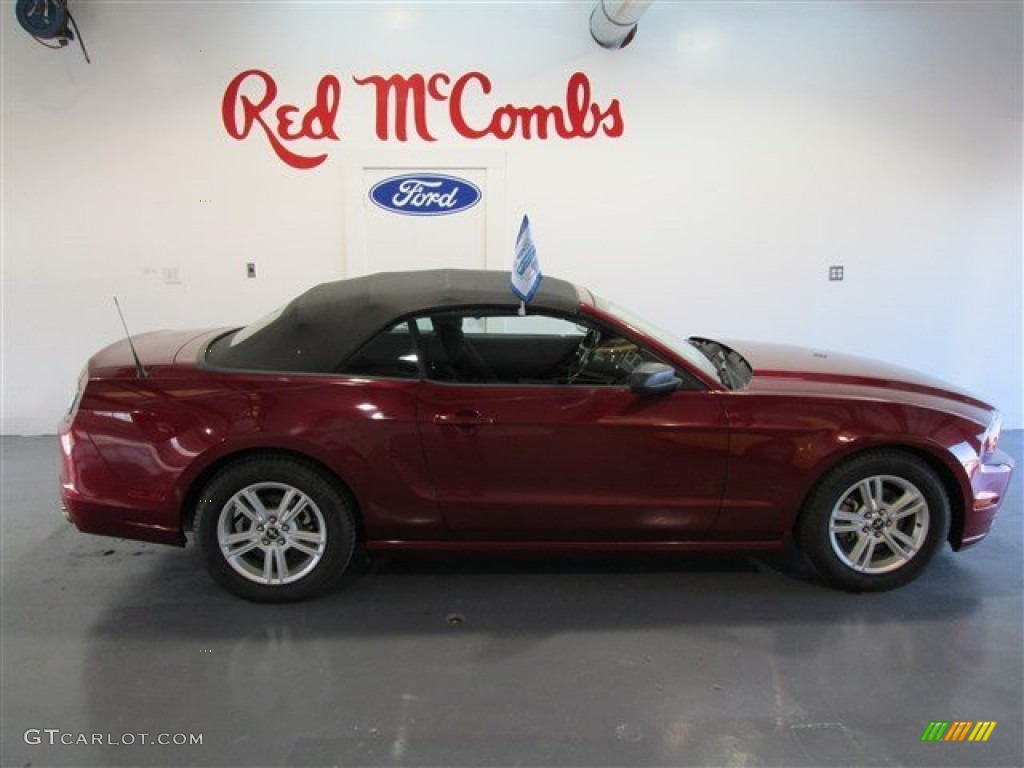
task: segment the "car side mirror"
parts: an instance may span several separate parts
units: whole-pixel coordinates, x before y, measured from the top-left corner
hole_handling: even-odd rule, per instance
[[[674,369],[670,366],[660,363],[650,362],[636,367],[630,374],[629,383],[631,392],[638,394],[650,394],[667,393],[679,389],[682,385],[681,379],[677,377]]]

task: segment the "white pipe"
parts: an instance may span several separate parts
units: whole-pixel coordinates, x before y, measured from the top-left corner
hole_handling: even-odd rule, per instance
[[[635,36],[637,29],[637,21],[646,10],[653,0],[600,0],[590,16],[590,29],[593,39],[602,47],[616,49],[624,47],[630,43]]]

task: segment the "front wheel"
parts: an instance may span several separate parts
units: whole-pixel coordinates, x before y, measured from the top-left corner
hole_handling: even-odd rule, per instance
[[[352,555],[355,542],[355,526],[350,502],[339,488],[314,467],[289,457],[256,455],[238,461],[215,475],[202,492],[197,511],[197,538],[208,571],[217,582],[242,598],[264,602],[286,602],[307,599],[328,590],[340,578]]]
[[[850,591],[882,591],[904,585],[917,577],[947,538],[950,522],[950,504],[941,481],[928,465],[914,456],[896,451],[877,451],[848,460],[825,475],[808,499],[796,531],[798,543],[819,572],[831,584]]]

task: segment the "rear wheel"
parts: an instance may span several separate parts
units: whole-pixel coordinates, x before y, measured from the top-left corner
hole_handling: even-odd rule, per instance
[[[944,487],[934,471],[919,458],[897,451],[878,451],[856,457],[840,465],[824,476],[808,500],[797,529],[797,541],[820,574],[831,584],[850,591],[882,591],[906,584],[918,576],[947,538],[950,522],[950,506]]]
[[[356,537],[352,506],[345,493],[313,466],[292,458],[272,455],[256,455],[240,460],[215,475],[202,492],[198,507],[197,538],[208,571],[219,584],[245,599],[267,602],[299,601],[323,593],[337,582],[351,559]]]

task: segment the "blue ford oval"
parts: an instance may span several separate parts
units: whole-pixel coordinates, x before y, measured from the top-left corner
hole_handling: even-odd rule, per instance
[[[471,208],[481,200],[482,192],[475,184],[462,178],[441,174],[419,174],[413,173],[387,178],[374,185],[369,192],[370,199],[378,206],[394,213],[417,216],[437,216],[454,214]]]

